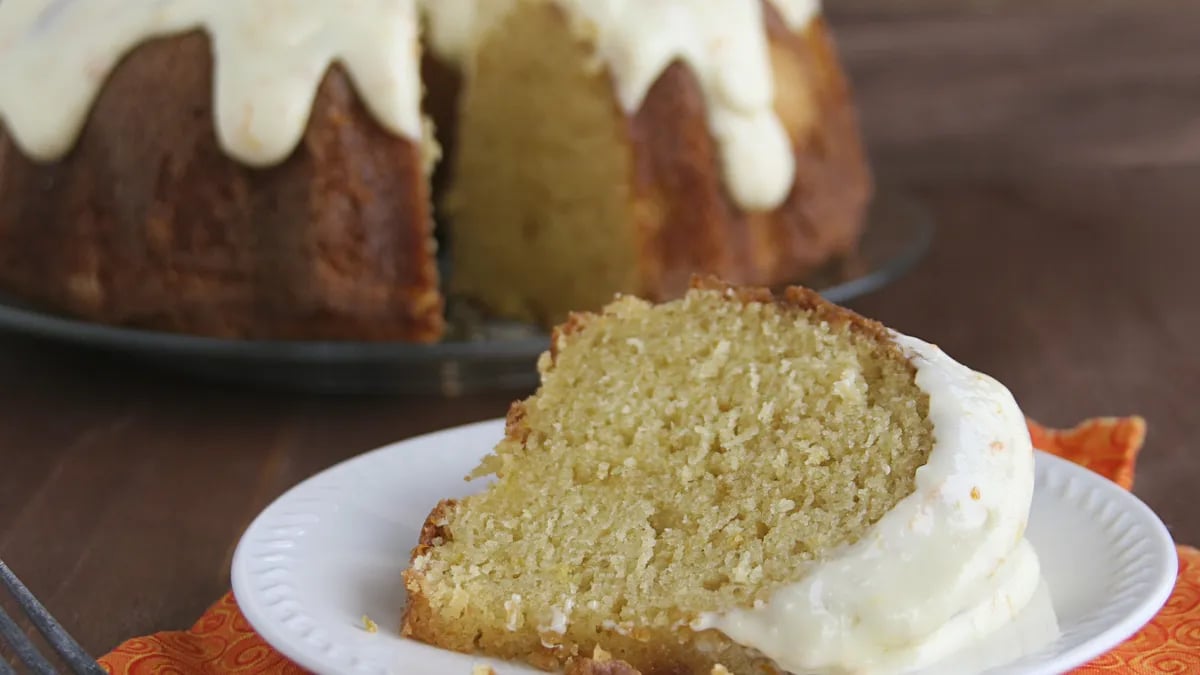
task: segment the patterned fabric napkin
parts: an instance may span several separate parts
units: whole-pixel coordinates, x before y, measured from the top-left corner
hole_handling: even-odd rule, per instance
[[[213,675],[228,673],[297,674],[306,672],[272,649],[254,631],[240,612],[232,595],[227,593],[187,631],[165,632],[129,640],[99,660],[110,673],[126,675],[158,674]],[[1148,625],[1111,652],[1074,671],[1074,675],[1117,673],[1145,675],[1200,673],[1200,550],[1180,545],[1178,582],[1166,605]],[[1105,476],[1127,489],[1132,487],[1135,461],[1145,436],[1145,422],[1140,417],[1090,419],[1072,430],[1050,430],[1030,421],[1029,426],[1035,446],[1075,462]]]

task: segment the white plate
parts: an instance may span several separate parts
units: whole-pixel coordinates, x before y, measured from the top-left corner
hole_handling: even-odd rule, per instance
[[[467,483],[462,479],[503,434],[503,420],[494,420],[418,437],[352,458],[303,482],[272,503],[247,529],[234,556],[232,570],[233,591],[244,615],[265,640],[299,665],[320,673],[423,675],[468,674],[474,664],[491,663],[500,675],[540,672],[479,657],[453,653],[398,637],[398,624],[405,598],[400,576],[425,518],[438,499],[479,491],[483,482]],[[1150,620],[1166,600],[1175,582],[1177,557],[1166,528],[1147,506],[1115,484],[1074,464],[1040,452],[1037,457],[1037,482],[1028,537],[1039,555],[1062,635],[1050,646],[988,673],[1023,674],[1058,673],[1086,662],[1116,646]],[[370,634],[361,627],[364,614],[378,623],[379,632]]]

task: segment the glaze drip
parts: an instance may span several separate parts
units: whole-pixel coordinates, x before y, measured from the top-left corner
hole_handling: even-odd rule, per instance
[[[421,138],[418,20],[415,0],[347,0],[335,3],[312,0],[240,0],[233,2],[190,0],[6,0],[0,3],[0,115],[20,149],[34,160],[53,161],[71,150],[86,120],[96,96],[116,64],[131,50],[147,40],[199,29],[210,36],[214,62],[214,95],[218,141],[227,154],[250,166],[268,166],[286,159],[303,135],[319,83],[333,63],[344,66],[368,109],[387,131],[413,139]]]

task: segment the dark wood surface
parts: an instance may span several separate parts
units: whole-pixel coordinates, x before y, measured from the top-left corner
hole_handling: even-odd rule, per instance
[[[882,172],[917,191],[941,226],[929,257],[909,277],[851,305],[893,326],[937,342],[956,357],[1008,383],[1028,414],[1053,425],[1069,425],[1087,416],[1143,414],[1150,428],[1135,491],[1162,515],[1179,541],[1200,544],[1200,445],[1197,441],[1200,395],[1200,223],[1200,43],[1194,39],[1200,6],[1156,0],[1014,2],[833,0],[831,13],[858,94],[874,157]],[[514,393],[441,400],[405,397],[337,398],[245,392],[188,381],[104,357],[0,336],[0,554],[91,651],[101,653],[129,636],[187,626],[228,587],[228,566],[237,537],[255,514],[286,488],[343,458],[421,432],[501,415]]]

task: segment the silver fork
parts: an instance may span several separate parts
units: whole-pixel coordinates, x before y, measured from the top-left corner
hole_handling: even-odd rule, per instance
[[[107,672],[89,655],[49,613],[16,576],[4,562],[0,559],[0,581],[9,591],[29,619],[41,633],[52,648],[74,673],[81,675],[103,675]],[[21,661],[36,675],[54,675],[59,672],[54,666],[38,649],[12,618],[0,606],[0,640],[8,643]],[[0,675],[15,675],[15,670],[0,657]]]

